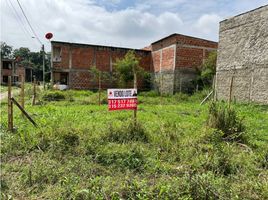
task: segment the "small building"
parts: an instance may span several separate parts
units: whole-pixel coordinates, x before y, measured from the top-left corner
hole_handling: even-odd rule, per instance
[[[217,42],[210,41],[198,38],[177,34],[173,34],[155,42],[143,49],[135,49],[96,45],[88,44],[83,44],[54,41],[51,42],[52,47],[52,82],[55,83],[67,84],[72,89],[93,89],[97,88],[97,84],[92,79],[89,72],[90,67],[95,66],[102,71],[113,72],[116,60],[124,57],[129,50],[134,50],[140,61],[140,66],[146,71],[151,73],[154,80],[152,87],[167,93],[172,94],[179,91],[188,92],[194,89],[193,83],[192,82],[196,76],[196,68],[201,66],[210,51],[217,50]],[[112,82],[108,82],[102,86],[106,88],[115,86]],[[145,85],[141,82],[137,84],[139,88],[143,88]]]
[[[176,92],[184,92],[191,93],[195,88],[194,81],[196,77],[197,73],[196,68],[200,68],[203,63],[208,56],[209,52],[217,50],[218,43],[216,42],[184,35],[178,34],[173,34],[169,36],[155,42],[151,45],[153,65],[153,71],[155,74],[155,86],[161,90],[165,93],[172,94]]]
[[[8,76],[12,76],[12,83],[16,82],[17,81],[15,75],[15,61],[12,59],[8,59],[2,58],[1,61],[1,75],[0,77],[1,81],[0,79],[1,84],[6,85],[8,82]]]
[[[254,102],[268,104],[268,5],[266,5],[261,7],[225,20],[220,23],[219,43],[216,78],[216,98],[226,100],[230,98],[240,101],[249,102]]]
[[[32,80],[32,73],[33,69],[30,67],[26,67],[19,64],[13,59],[8,59],[2,58],[1,61],[1,68],[0,83],[4,85],[7,85],[8,83],[8,76],[11,76],[12,78],[12,84],[16,84],[22,81],[21,80],[22,74],[25,78],[26,83],[27,82],[31,82]]]

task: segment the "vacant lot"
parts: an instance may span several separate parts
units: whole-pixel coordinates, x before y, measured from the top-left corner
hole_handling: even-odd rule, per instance
[[[7,102],[1,102],[1,187],[2,197],[18,199],[268,199],[268,107],[250,104],[232,104],[246,128],[243,134],[244,141],[227,141],[222,138],[222,132],[207,126],[208,111],[209,103],[202,106],[198,105],[206,93],[199,93],[190,97],[186,95],[178,94],[171,97],[160,97],[151,92],[140,94],[139,99],[138,123],[136,127],[132,124],[133,113],[129,111],[108,112],[107,105],[97,106],[97,93],[85,91],[70,91],[55,93],[39,94],[40,104],[35,106],[30,106],[30,92],[28,92],[26,109],[38,124],[38,128],[33,127],[27,119],[22,117],[18,109],[14,107],[14,120],[16,132],[12,133],[6,132],[7,122]],[[106,94],[102,93],[102,103],[106,102]]]

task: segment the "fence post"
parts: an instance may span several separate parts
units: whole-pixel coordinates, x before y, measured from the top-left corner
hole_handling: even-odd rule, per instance
[[[13,106],[11,98],[12,98],[11,93],[11,81],[12,77],[10,76],[8,76],[8,130],[12,132],[13,130]]]
[[[137,122],[137,110],[134,110],[134,114],[133,112],[134,116],[133,114],[134,120],[134,126],[136,126]],[[134,89],[137,89],[137,75],[135,71],[134,74]]]
[[[21,106],[24,110],[24,87],[25,79],[24,75],[21,75],[21,87],[20,98]]]
[[[232,100],[232,96],[233,82],[234,76],[231,77],[229,92],[229,99],[228,104],[230,109],[230,104]]]
[[[99,103],[99,107],[101,104],[101,78],[102,74],[103,73],[99,72],[98,81],[99,88],[98,89],[98,95]]]
[[[35,104],[36,98],[36,79],[34,75],[33,89],[33,93],[32,102],[32,106],[36,105]]]

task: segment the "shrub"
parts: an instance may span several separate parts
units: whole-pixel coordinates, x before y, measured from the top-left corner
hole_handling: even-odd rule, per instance
[[[42,97],[43,100],[48,101],[54,101],[65,100],[66,98],[66,97],[62,92],[58,91],[48,91],[44,93]]]
[[[243,123],[243,119],[242,119],[237,116],[237,112],[232,108],[228,108],[225,104],[221,104],[213,102],[212,102],[209,107],[209,116],[207,120],[207,123],[209,127],[217,129],[222,131],[222,139],[228,141],[233,141],[244,142],[245,138],[243,136],[244,130],[245,132],[245,127]]]

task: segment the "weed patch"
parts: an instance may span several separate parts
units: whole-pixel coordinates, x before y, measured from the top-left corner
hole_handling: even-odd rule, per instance
[[[209,116],[207,122],[208,126],[222,131],[222,139],[226,141],[246,142],[246,138],[244,136],[245,126],[243,122],[243,119],[239,118],[237,113],[235,109],[233,108],[229,108],[224,104],[216,103],[214,102],[210,104],[209,109]],[[215,132],[218,133],[220,132]]]
[[[127,121],[127,122],[120,126],[112,125],[109,127],[108,132],[104,137],[103,139],[110,142],[125,143],[133,142],[138,141],[147,143],[148,141],[149,143],[149,135],[141,123],[137,122],[136,125],[131,121]]]

